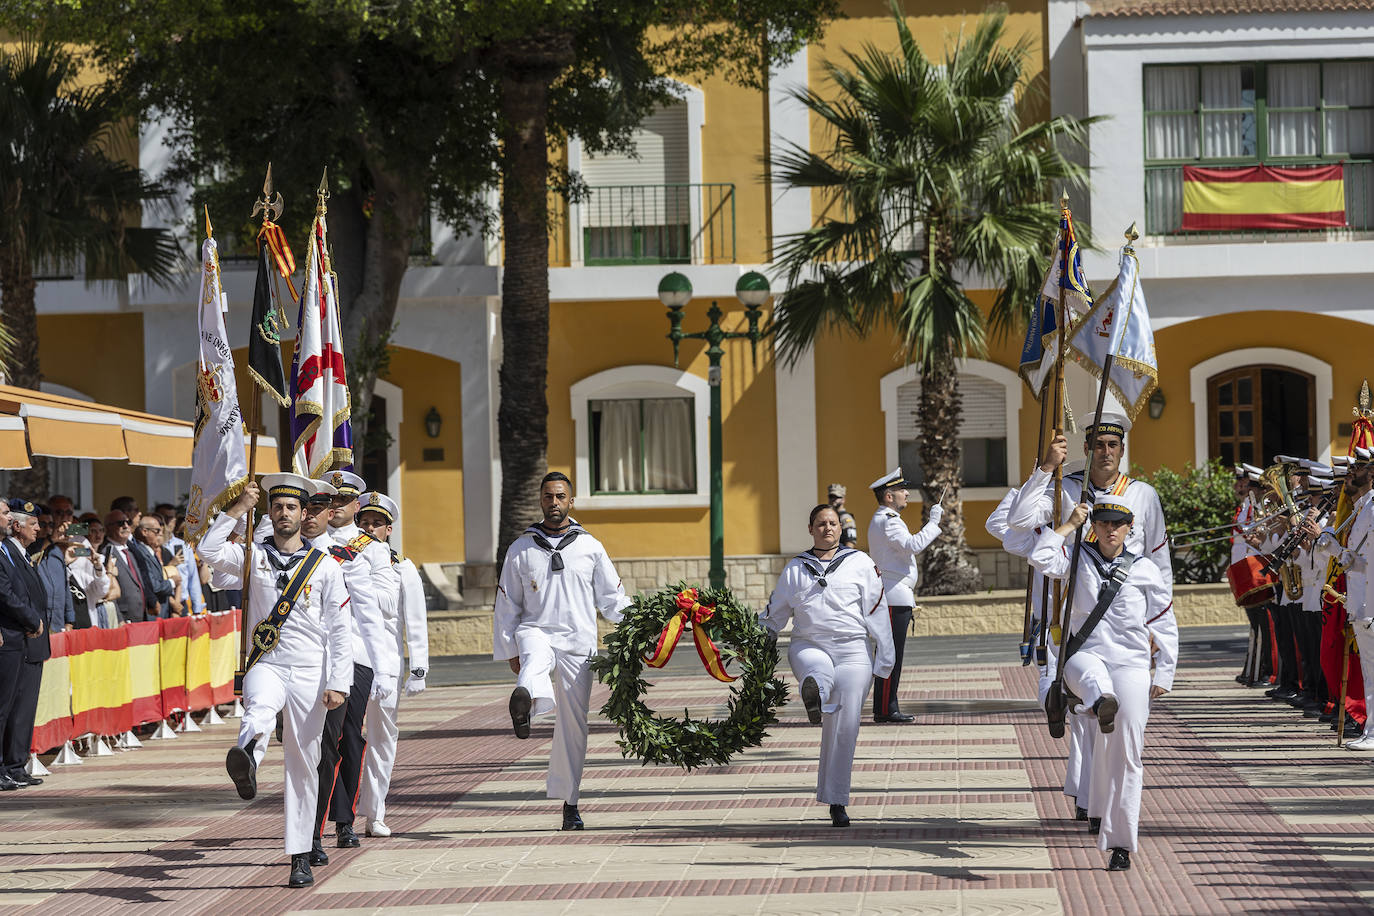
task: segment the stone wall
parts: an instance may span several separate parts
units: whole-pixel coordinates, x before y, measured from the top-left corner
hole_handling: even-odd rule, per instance
[[[914,636],[978,634],[1020,634],[1023,624],[1024,589],[1018,590],[993,590],[979,594],[922,599],[914,626]],[[429,612],[430,652],[431,656],[489,654],[492,650],[491,608]],[[1228,588],[1223,585],[1178,585],[1174,591],[1174,609],[1180,625],[1245,625],[1245,613],[1235,605]],[[761,564],[770,558],[754,558],[753,570],[742,562],[729,572],[743,577],[744,588],[770,588],[777,574],[761,572]],[[633,567],[644,584],[632,589],[626,566],[619,563],[628,593],[635,594],[640,587],[647,591],[665,580],[653,578],[661,571],[652,565],[661,561],[644,559],[645,567]],[[611,628],[604,620],[597,618],[603,635]],[[765,585],[750,582],[750,576],[763,578]],[[705,581],[704,568],[701,575],[688,581]],[[753,606],[761,608],[763,601],[749,601]],[[1013,653],[1016,636],[1009,643]]]

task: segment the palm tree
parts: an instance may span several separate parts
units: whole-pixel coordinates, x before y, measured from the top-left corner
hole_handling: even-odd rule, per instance
[[[26,40],[13,50],[0,50],[0,221],[0,317],[12,341],[4,360],[7,379],[16,385],[37,390],[42,380],[35,304],[36,276],[41,265],[70,265],[82,259],[87,280],[122,279],[127,272],[141,271],[157,282],[167,282],[184,258],[172,234],[166,229],[139,227],[136,222],[143,206],[168,201],[170,190],[147,179],[138,167],[112,157],[111,148],[129,132],[114,91],[108,84],[79,88],[74,84],[80,68],[72,54],[53,42]],[[35,457],[32,470],[11,477],[16,494],[39,498],[47,496],[47,463]]]
[[[946,491],[943,536],[925,553],[925,593],[944,594],[978,591],[983,583],[966,543],[960,498],[960,400],[957,359],[984,353],[988,325],[1001,335],[1025,319],[1058,226],[1059,208],[1052,202],[1061,186],[1080,187],[1087,182],[1084,168],[1068,157],[1084,147],[1087,123],[1063,116],[1041,121],[1027,115],[1032,37],[1007,39],[1004,10],[983,14],[970,35],[953,38],[940,63],[923,54],[894,1],[892,13],[900,44],[894,53],[870,45],[845,55],[847,64],[826,66],[833,94],[800,89],[794,94],[830,133],[830,148],[814,153],[795,146],[777,157],[786,186],[820,190],[827,212],[811,230],[790,237],[780,248],[778,263],[788,282],[773,325],[779,358],[790,365],[826,330],[866,335],[885,327],[899,334],[903,356],[921,371],[919,413],[924,495],[928,505]],[[964,287],[970,277],[997,286],[997,296],[987,319]]]

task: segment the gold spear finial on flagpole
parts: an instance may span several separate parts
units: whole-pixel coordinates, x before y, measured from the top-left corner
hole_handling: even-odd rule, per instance
[[[1128,244],[1132,243],[1140,237],[1137,230],[1137,222],[1134,220],[1125,232],[1124,235],[1127,240]]]
[[[256,201],[249,219],[255,218],[261,212],[266,222],[275,222],[280,216],[284,209],[283,199],[279,191],[274,193],[271,168],[272,163],[268,162],[262,193],[262,197]]]
[[[208,239],[213,239],[213,229],[207,204],[204,208],[206,224],[206,234]]]
[[[1061,189],[1060,202],[1061,209],[1067,210],[1069,206],[1069,197],[1066,189]]]
[[[327,209],[326,203],[330,197],[326,167],[323,172],[321,182],[317,192],[317,214],[322,215]]]

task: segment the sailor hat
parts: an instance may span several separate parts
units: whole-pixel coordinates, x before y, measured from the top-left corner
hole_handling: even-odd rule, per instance
[[[1259,477],[1262,472],[1260,468],[1247,463],[1241,463],[1238,467],[1250,480],[1258,481]]]
[[[1134,522],[1134,513],[1127,505],[1110,501],[1101,501],[1094,504],[1092,511],[1092,518],[1093,522],[1102,521],[1119,521]]]
[[[1353,463],[1367,463],[1374,459],[1374,449],[1358,446],[1354,448],[1355,455]]]
[[[389,523],[393,523],[399,514],[398,506],[391,498],[377,491],[370,491],[360,495],[360,514],[364,512],[375,512],[385,517]]]
[[[876,492],[892,488],[896,488],[908,486],[908,482],[903,479],[903,473],[900,466],[872,483],[869,488]]]
[[[309,497],[308,502],[313,505],[323,505],[327,506],[332,502],[332,498],[338,491],[330,484],[322,480],[310,480],[312,492]]]
[[[1088,414],[1083,420],[1083,425],[1085,437],[1092,435],[1095,427],[1098,435],[1115,435],[1123,439],[1132,426],[1130,420],[1123,414],[1117,412],[1104,410],[1099,416],[1096,412]]]
[[[326,473],[317,478],[331,485],[339,495],[348,496],[356,496],[366,489],[365,481],[358,475],[349,471],[341,470],[334,470]]]
[[[267,492],[269,502],[273,499],[279,497],[288,497],[297,499],[303,506],[314,493],[313,482],[303,476],[292,473],[276,473],[263,476],[261,485]]]

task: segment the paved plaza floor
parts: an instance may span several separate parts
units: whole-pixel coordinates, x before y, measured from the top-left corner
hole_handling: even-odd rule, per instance
[[[1238,638],[1223,632],[1216,639],[1186,638],[1176,693],[1155,704],[1149,724],[1140,848],[1128,873],[1112,873],[1060,791],[1066,742],[1051,740],[1034,705],[1035,681],[1015,660],[1014,638],[966,647],[929,641],[909,658],[901,693],[914,725],[862,727],[856,761],[850,829],[835,829],[813,796],[819,729],[809,726],[795,694],[763,746],[741,755],[734,764],[689,773],[621,758],[613,728],[595,712],[582,803],[586,832],[560,833],[558,803],[544,799],[543,779],[553,725],[537,718],[529,741],[512,737],[506,706],[510,682],[436,687],[402,705],[402,738],[387,820],[396,834],[332,854],[309,890],[288,890],[283,852],[280,754],[270,750],[255,802],[240,802],[222,768],[237,722],[56,770],[43,786],[0,795],[0,911],[29,914],[178,913],[619,914],[783,914],[1374,913],[1374,756],[1336,749],[1333,732],[1235,683]],[[695,654],[680,651],[649,702],[704,713],[723,700],[725,688],[687,666]],[[461,680],[462,663],[435,666]],[[598,708],[607,691],[598,684],[592,706]]]

